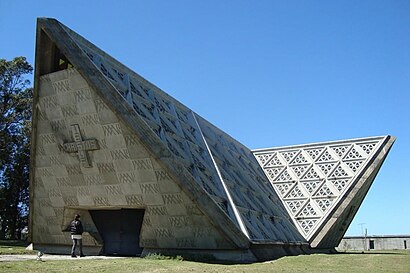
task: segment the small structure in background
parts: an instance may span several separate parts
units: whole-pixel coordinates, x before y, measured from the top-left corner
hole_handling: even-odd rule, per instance
[[[341,241],[337,249],[339,251],[343,251],[356,250],[360,251],[367,250],[404,250],[408,249],[408,244],[410,241],[410,235],[374,235],[370,236],[345,236]]]

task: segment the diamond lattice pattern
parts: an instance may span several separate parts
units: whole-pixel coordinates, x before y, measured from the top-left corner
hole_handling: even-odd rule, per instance
[[[346,192],[352,185],[355,178],[360,172],[381,143],[383,137],[377,137],[345,141],[322,143],[311,145],[266,149],[253,151],[256,158],[276,192],[285,206],[294,223],[307,240],[318,230],[325,219],[340,201]]]

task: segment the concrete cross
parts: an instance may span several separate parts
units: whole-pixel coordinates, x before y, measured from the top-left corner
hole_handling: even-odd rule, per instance
[[[96,139],[93,139],[83,140],[81,135],[80,128],[78,124],[73,124],[72,126],[71,124],[72,131],[71,131],[74,142],[65,143],[63,144],[63,148],[65,152],[72,153],[77,152],[78,157],[83,167],[87,167],[88,168],[92,167],[92,165],[89,159],[87,151],[96,150],[100,149],[98,143]]]

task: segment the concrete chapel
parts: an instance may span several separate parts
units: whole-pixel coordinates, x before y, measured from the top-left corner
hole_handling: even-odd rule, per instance
[[[369,189],[395,140],[392,135],[264,149],[251,150],[139,75],[55,19],[39,18],[37,24],[30,194],[30,235],[35,248],[50,253],[67,253],[72,240],[64,230],[77,212],[81,215],[85,231],[83,242],[86,254],[122,255],[139,256],[152,252],[168,254],[211,255],[218,259],[247,262],[265,260],[283,256],[333,249],[338,245]]]

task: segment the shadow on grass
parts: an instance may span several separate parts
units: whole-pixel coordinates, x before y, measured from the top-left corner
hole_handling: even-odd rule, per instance
[[[210,254],[190,254],[186,253],[179,255],[170,255],[155,253],[151,253],[141,258],[145,259],[156,260],[164,260],[185,261],[189,261],[198,263],[209,264],[231,265],[245,264],[249,264],[251,262],[243,262],[233,261],[219,260],[214,256]]]
[[[394,250],[390,251],[354,251],[338,252],[334,254],[343,254],[352,255],[352,254],[359,255],[357,254],[364,255],[376,255],[374,254],[381,255],[410,255],[410,251],[409,253],[405,253],[401,251],[403,250]]]
[[[23,247],[27,247],[30,243],[26,241],[16,240],[0,240],[0,246]]]

